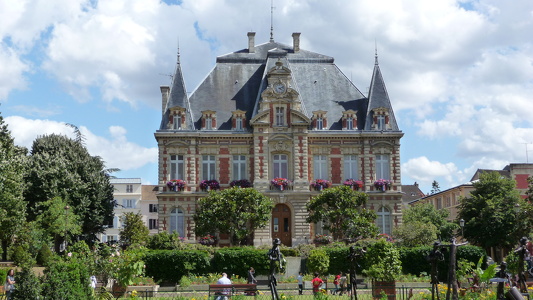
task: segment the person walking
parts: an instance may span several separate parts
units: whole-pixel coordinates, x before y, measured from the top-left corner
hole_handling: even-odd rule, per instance
[[[315,296],[318,296],[318,294],[320,291],[320,287],[322,286],[323,282],[323,281],[319,276],[318,272],[315,272],[315,276],[312,280],[313,292]]]
[[[333,282],[335,287],[333,291],[332,292],[333,296],[334,295],[339,291],[339,286],[341,275],[343,273],[340,273],[336,275]]]
[[[299,295],[303,295],[303,273],[301,272],[300,271],[298,277],[297,275],[298,285],[298,289]]]
[[[257,281],[255,277],[254,278],[255,271],[253,267],[250,267],[249,271],[248,269],[248,277],[247,282],[248,284],[252,284],[257,283]]]
[[[14,270],[12,269],[10,269],[7,274],[4,288],[7,300],[11,299],[11,297],[15,289],[15,285]]]
[[[344,292],[345,290],[346,292],[346,287],[347,279],[346,274],[345,274],[341,272],[341,276],[339,282],[340,287],[340,291],[339,295],[342,296]]]

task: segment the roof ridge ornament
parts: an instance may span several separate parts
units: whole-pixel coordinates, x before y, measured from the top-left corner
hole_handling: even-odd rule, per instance
[[[375,65],[378,65],[378,53],[377,46],[377,42],[375,39]]]
[[[274,42],[273,33],[273,12],[274,8],[273,4],[273,0],[271,0],[271,20],[270,37],[270,42]]]

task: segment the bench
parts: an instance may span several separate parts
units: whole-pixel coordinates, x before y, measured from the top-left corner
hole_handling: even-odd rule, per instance
[[[215,300],[219,296],[225,296],[229,298],[234,295],[241,294],[251,296],[255,296],[257,293],[257,284],[230,284],[232,285],[226,284],[227,285],[221,284],[209,284],[209,299],[213,295],[215,296]]]

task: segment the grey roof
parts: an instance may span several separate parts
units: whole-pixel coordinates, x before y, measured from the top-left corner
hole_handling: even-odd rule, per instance
[[[340,70],[335,64],[332,57],[305,50],[295,52],[291,46],[272,41],[255,46],[255,52],[250,53],[248,49],[243,49],[217,57],[216,65],[188,98],[186,93],[181,70],[178,65],[166,111],[163,117],[160,130],[165,130],[165,125],[168,121],[168,109],[177,105],[188,109],[192,122],[196,130],[201,128],[201,111],[209,109],[216,112],[218,130],[231,130],[231,123],[232,111],[239,109],[246,112],[246,118],[249,122],[257,112],[258,103],[261,99],[261,94],[267,87],[267,73],[274,65],[276,61],[281,60],[292,72],[292,88],[298,92],[302,106],[302,111],[306,116],[311,117],[313,111],[320,110],[327,111],[327,127],[331,130],[342,130],[341,120],[343,111],[352,109],[358,112],[358,128],[364,128],[369,100],[360,91]],[[379,106],[386,104],[390,109],[391,120],[393,131],[398,129],[378,66],[374,71],[371,90],[371,102]]]
[[[372,120],[373,114],[372,110],[376,108],[383,107],[388,108],[389,114],[389,122],[391,129],[395,131],[399,130],[395,118],[392,107],[385,85],[379,66],[378,62],[377,53],[375,59],[375,64],[371,82],[369,92],[369,102],[367,116],[366,121],[365,130],[370,130],[372,124]]]
[[[476,171],[470,180],[470,181],[474,181],[479,179],[481,174],[483,173],[496,172],[500,174],[503,177],[507,178],[511,178],[511,176],[510,169],[507,167],[502,170],[483,169],[477,169]]]

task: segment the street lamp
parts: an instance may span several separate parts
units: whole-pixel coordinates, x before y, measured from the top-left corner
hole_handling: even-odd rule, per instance
[[[464,229],[465,221],[464,219],[460,219],[460,220],[459,224],[460,222],[461,232],[461,237],[464,237]]]
[[[64,208],[65,212],[65,242],[64,240],[65,244],[65,248],[64,248],[66,252],[67,244],[67,235],[68,231],[67,233],[68,223],[68,211],[70,208],[67,204]]]

